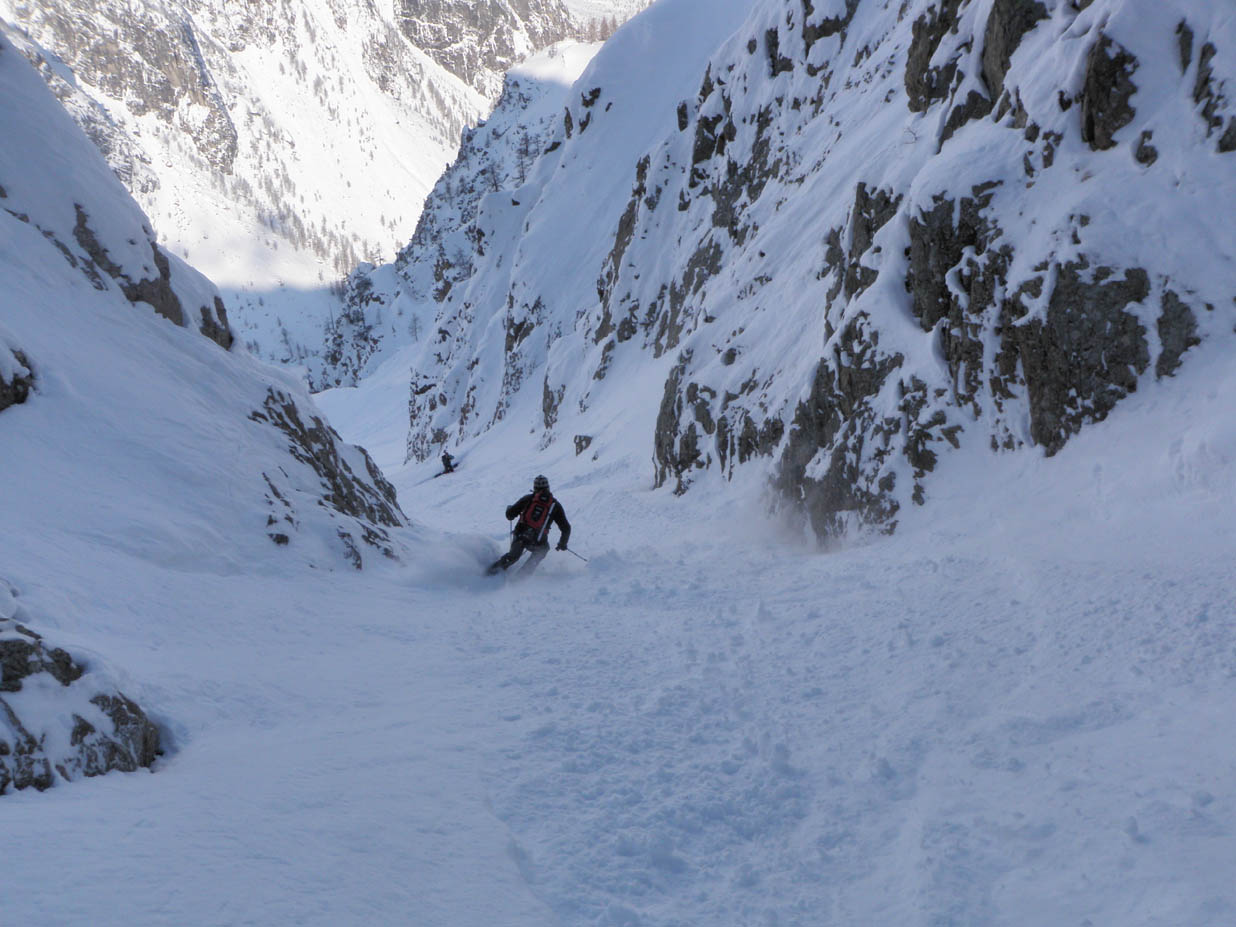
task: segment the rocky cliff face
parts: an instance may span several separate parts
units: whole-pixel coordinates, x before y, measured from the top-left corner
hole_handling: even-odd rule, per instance
[[[501,91],[504,72],[529,55],[573,35],[577,25],[561,0],[398,0],[399,29],[418,47],[426,51],[439,63],[486,97],[492,99]]]
[[[703,12],[680,0],[655,7],[619,32],[576,86],[556,134],[531,172],[536,190],[482,199],[473,245],[448,266],[469,268],[465,278],[434,294],[440,340],[414,362],[409,453],[421,459],[442,439],[475,435],[501,421],[524,391],[538,393],[543,443],[598,430],[587,414],[623,356],[660,373],[665,386],[650,438],[657,482],[685,492],[702,473],[767,479],[786,509],[805,513],[820,536],[852,530],[892,530],[904,506],[925,501],[940,455],[968,441],[1002,452],[1032,447],[1056,454],[1079,429],[1108,415],[1125,396],[1175,369],[1202,338],[1230,337],[1234,291],[1222,272],[1236,250],[1227,216],[1236,210],[1230,149],[1236,80],[1236,33],[1205,4],[1181,1],[1147,10],[1113,0],[877,3],[768,0],[740,12],[743,23],[699,65],[691,91],[679,84],[658,97],[628,92],[617,55],[657,43],[640,29],[677,28]],[[603,244],[585,246],[575,203],[606,229]],[[403,255],[404,266],[434,266],[423,240]],[[630,110],[641,106],[657,130],[640,136]]]

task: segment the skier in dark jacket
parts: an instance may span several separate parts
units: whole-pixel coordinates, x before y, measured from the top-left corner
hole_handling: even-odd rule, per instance
[[[518,519],[510,550],[489,567],[487,573],[491,575],[514,564],[526,550],[530,552],[530,559],[520,571],[521,575],[531,573],[549,551],[548,532],[551,522],[557,525],[560,531],[557,549],[566,551],[571,529],[561,505],[550,492],[548,478],[540,474],[533,481],[533,492],[524,496],[506,509],[507,520]]]
[[[455,468],[453,456],[445,450],[442,451],[441,461],[443,465],[443,474],[448,474],[454,471]]]

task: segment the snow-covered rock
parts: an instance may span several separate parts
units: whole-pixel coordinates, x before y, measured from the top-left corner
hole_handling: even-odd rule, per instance
[[[0,794],[33,786],[41,791],[53,785],[57,778],[68,781],[116,770],[128,772],[151,766],[161,752],[159,731],[138,705],[121,693],[105,673],[91,671],[62,648],[48,646],[42,636],[21,623],[28,620],[13,588],[0,578]]]
[[[393,532],[407,524],[391,488],[363,449],[343,444],[293,377],[256,361],[233,343],[219,293],[212,283],[156,243],[148,220],[90,142],[16,48],[0,34],[0,295],[0,486],[5,536],[54,574],[78,538],[92,538],[121,553],[114,592],[125,595],[122,578],[136,557],[175,569],[216,571],[223,577],[264,559],[328,569],[347,569],[401,557],[406,551]],[[41,635],[64,618],[55,607],[20,607],[10,588],[29,582],[8,552],[0,587],[0,791],[151,764],[159,737],[139,706],[125,695],[103,659],[81,659],[73,643],[47,644]]]
[[[395,266],[371,273],[365,299],[379,303],[399,292],[437,307],[420,343],[399,357],[412,370],[409,457],[422,460],[445,441],[468,441],[507,419],[541,434],[541,445],[585,435],[597,453],[607,426],[589,412],[607,394],[656,377],[665,387],[647,419],[655,482],[685,492],[701,471],[768,482],[785,509],[806,514],[817,535],[894,527],[904,505],[924,502],[940,455],[963,443],[1055,453],[1083,426],[1106,416],[1130,392],[1175,370],[1201,338],[1230,338],[1236,195],[1230,140],[1235,123],[1236,39],[1231,19],[1194,0],[1155,5],[987,0],[905,3],[663,0],[619,30],[578,79],[539,157],[518,181],[507,171],[519,118],[481,155],[467,149],[445,179],[497,177],[486,194],[439,185],[467,236],[436,231],[430,212]]]
[[[321,361],[305,358],[310,381],[317,388],[355,384],[359,378],[372,371],[397,348],[439,340],[441,331],[463,332],[457,322],[434,318],[437,304],[470,278],[476,266],[475,256],[486,247],[477,222],[483,199],[500,191],[513,191],[527,183],[534,163],[551,145],[559,129],[569,89],[600,46],[565,41],[548,49],[509,71],[497,106],[485,122],[463,133],[459,154],[427,198],[413,238],[390,266],[361,266],[348,278],[341,311],[327,324],[327,346]]]
[[[397,0],[397,14],[401,30],[416,45],[487,98],[492,99],[501,90],[503,73],[532,53],[571,36],[575,23],[563,0],[489,0],[479,3],[469,0]]]

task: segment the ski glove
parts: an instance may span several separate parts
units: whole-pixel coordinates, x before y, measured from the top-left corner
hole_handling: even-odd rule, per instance
[[[556,550],[563,551],[567,550],[567,546],[565,542],[561,541],[556,545]]]

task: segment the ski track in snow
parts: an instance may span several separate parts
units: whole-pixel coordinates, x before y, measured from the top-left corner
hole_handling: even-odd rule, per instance
[[[975,526],[964,512],[908,525],[903,535],[821,554],[787,540],[720,485],[680,497],[649,491],[637,460],[545,459],[574,528],[572,544],[590,563],[554,552],[529,581],[476,575],[506,540],[500,510],[525,489],[516,441],[464,449],[458,473],[431,480],[437,461],[394,471],[403,501],[419,524],[496,530],[461,538],[421,531],[420,560],[359,574],[304,571],[296,577],[198,574],[149,552],[103,556],[54,587],[25,590],[29,607],[66,617],[61,640],[99,656],[162,721],[175,746],[154,774],[114,775],[3,798],[5,830],[26,851],[0,870],[6,915],[21,923],[162,924],[683,925],[706,924],[1225,924],[1236,915],[1232,703],[1236,665],[1231,531],[1207,541],[1230,507],[1224,490],[1201,492],[1215,509],[1192,543],[1180,517],[1127,505],[1096,521],[1121,479],[1120,455],[1094,457],[1105,441],[1132,450],[1129,432],[1102,432],[1049,464],[1010,455],[993,481],[1022,486],[1005,519]],[[1224,447],[1185,429],[1195,446],[1171,445],[1145,470],[1179,480],[1177,510],[1231,466]],[[103,603],[97,594],[114,574],[132,576],[132,596]],[[954,474],[947,485],[984,490]]]
[[[5,303],[0,358],[11,369],[21,348],[39,373],[33,398],[0,414],[0,505],[5,531],[0,570],[5,609],[118,685],[160,724],[168,751],[153,769],[1,795],[0,924],[62,925],[415,924],[421,927],[808,925],[1226,927],[1236,922],[1236,565],[1236,382],[1230,342],[1215,336],[1190,352],[1179,374],[1138,391],[1048,462],[1032,451],[994,456],[974,441],[939,459],[928,507],[903,512],[898,534],[817,553],[768,517],[759,487],[703,473],[685,497],[650,490],[653,425],[671,356],[648,365],[620,355],[589,409],[598,440],[577,456],[565,421],[557,434],[523,430],[544,415],[541,391],[524,389],[485,439],[461,438],[459,473],[432,480],[438,461],[404,467],[408,374],[399,358],[356,388],[318,397],[340,432],[374,452],[415,524],[396,533],[410,554],[399,564],[368,552],[365,572],[355,574],[327,542],[337,540],[309,503],[287,547],[271,544],[258,469],[284,461],[284,442],[240,425],[278,377],[69,274],[62,254],[16,212],[25,202],[63,242],[73,242],[73,196],[95,204],[97,232],[134,269],[148,259],[139,216],[99,161],[65,174],[14,155],[0,230]],[[528,581],[478,575],[506,542],[503,508],[527,490],[536,471],[548,473],[574,526],[572,545],[589,563],[555,552]],[[26,134],[67,156],[86,143],[42,110],[16,107]]]
[[[1185,742],[1204,744],[1221,732],[1232,689],[1206,693],[1204,680],[1232,679],[1232,594],[1205,571],[1156,582],[1141,566],[1117,570],[1079,603],[1076,591],[1094,583],[1093,565],[1029,564],[1007,572],[999,562],[955,555],[902,559],[871,548],[823,559],[789,554],[783,561],[715,545],[686,558],[652,551],[604,557],[589,575],[537,592],[537,625],[498,611],[477,635],[496,654],[487,675],[512,691],[508,720],[526,729],[521,745],[505,752],[493,778],[495,809],[516,835],[524,875],[565,923],[1060,923],[1096,892],[1111,894],[1130,884],[1191,884],[1205,895],[1181,907],[1225,898],[1224,879],[1197,879],[1211,837],[1230,845],[1231,833],[1209,798],[1220,782],[1195,774],[1186,760],[1142,753],[1179,721],[1178,686],[1204,689],[1185,700],[1204,710]],[[1061,858],[1080,865],[1038,915],[1008,901],[1020,894],[1043,906],[1041,874],[1061,880]],[[756,567],[737,574],[730,554],[742,552]],[[1080,702],[1068,698],[1084,677]]]

